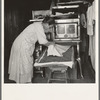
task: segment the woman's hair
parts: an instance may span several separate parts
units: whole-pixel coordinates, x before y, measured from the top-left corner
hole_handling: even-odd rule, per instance
[[[42,22],[44,23],[48,23],[49,25],[54,24],[54,19],[49,16],[46,16],[43,20]]]

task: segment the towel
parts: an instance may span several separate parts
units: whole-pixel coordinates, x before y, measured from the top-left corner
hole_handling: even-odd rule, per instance
[[[82,13],[81,16],[81,23],[84,28],[86,28],[87,27],[86,18],[84,13]]]
[[[53,45],[49,45],[48,48],[47,52],[47,56],[51,56],[49,55],[55,56],[62,57],[64,52],[66,52],[70,47],[71,46],[66,46],[55,44],[51,44]]]

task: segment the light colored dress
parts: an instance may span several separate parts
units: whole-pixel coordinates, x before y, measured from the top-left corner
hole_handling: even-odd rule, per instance
[[[32,24],[25,28],[21,33],[15,40],[12,46],[11,51],[9,62],[9,79],[12,80],[13,80],[17,83],[22,83],[31,82],[32,76],[33,78],[33,61],[34,63],[33,55],[32,57],[35,48],[35,44],[37,41],[41,44],[44,44],[48,42],[46,38],[46,35],[44,34],[44,30],[41,22],[36,22]]]

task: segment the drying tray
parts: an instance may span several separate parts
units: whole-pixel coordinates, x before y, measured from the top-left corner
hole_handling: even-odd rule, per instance
[[[52,56],[47,56],[47,50],[46,48],[43,52],[34,64],[34,67],[53,67],[51,66],[56,67],[57,65],[57,67],[59,66],[62,67],[60,66],[65,67],[65,66],[68,67],[72,68],[72,67],[74,63],[74,62],[72,61],[73,57],[72,53],[73,55],[72,51],[73,53],[72,48],[71,46],[65,53],[64,52],[62,57]]]

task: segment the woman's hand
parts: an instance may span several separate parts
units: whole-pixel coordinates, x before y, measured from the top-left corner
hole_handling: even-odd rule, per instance
[[[50,42],[48,41],[45,45],[44,43],[45,46],[54,45],[55,45],[55,42]]]

